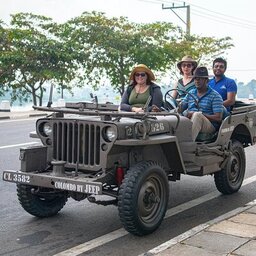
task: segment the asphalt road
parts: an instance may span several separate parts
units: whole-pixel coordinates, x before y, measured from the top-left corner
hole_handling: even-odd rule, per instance
[[[30,215],[22,209],[18,202],[15,184],[4,182],[0,178],[0,255],[17,256],[38,255],[42,256],[56,255],[60,256],[69,255],[138,255],[196,226],[243,205],[256,198],[255,146],[246,149],[247,164],[245,181],[243,186],[238,193],[228,196],[223,196],[216,190],[212,176],[199,177],[185,176],[179,181],[170,183],[170,192],[169,209],[163,222],[159,229],[152,234],[144,237],[136,237],[124,231],[120,222],[116,206],[100,206],[90,203],[86,200],[78,202],[71,199],[57,216],[45,219],[39,219]],[[35,130],[35,119],[27,120],[0,120],[0,174],[2,178],[2,171],[6,169],[19,169],[19,147],[40,141],[28,137],[29,132]]]

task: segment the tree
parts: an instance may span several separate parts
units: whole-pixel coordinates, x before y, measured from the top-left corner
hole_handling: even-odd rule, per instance
[[[160,77],[168,71],[172,71],[173,76],[176,71],[176,63],[183,56],[189,54],[202,63],[208,63],[213,55],[232,47],[230,37],[219,39],[195,36],[187,37],[185,33],[179,28],[170,23],[162,22],[157,22],[145,24],[130,23],[126,17],[108,18],[102,13],[94,12],[90,13],[86,12],[80,16],[61,24],[54,23],[51,18],[27,13],[13,14],[10,27],[0,23],[0,62],[2,71],[0,73],[0,82],[4,84],[6,89],[12,89],[12,100],[18,99],[23,100],[31,96],[34,105],[42,105],[43,95],[46,89],[45,84],[52,82],[59,84],[58,88],[63,94],[63,89],[72,90],[72,85],[83,86],[85,82],[98,89],[107,78],[110,82],[112,87],[122,94],[128,81],[129,75],[133,66],[140,63],[146,64]]]
[[[52,21],[52,19],[42,16],[25,13],[20,13],[15,15],[12,15],[11,28],[1,28],[5,35],[3,40],[1,42],[1,53],[0,62],[2,67],[7,71],[4,83],[8,88],[12,88],[12,101],[19,99],[23,101],[31,97],[34,105],[42,105],[42,101],[45,90],[45,84],[50,82],[57,81],[55,82],[63,81],[67,82],[72,80],[75,75],[74,69],[76,69],[72,52],[66,44],[53,34],[58,29],[58,25]]]
[[[177,50],[170,47],[171,42],[175,45],[176,32],[177,28],[168,23],[141,24],[131,23],[124,17],[110,19],[105,17],[103,13],[89,13],[85,12],[81,16],[71,20],[67,24],[70,28],[71,37],[76,39],[76,43],[78,43],[84,47],[84,51],[89,52],[90,57],[85,62],[81,62],[84,72],[84,76],[90,84],[96,88],[102,81],[102,77],[107,77],[110,81],[112,86],[122,94],[124,91],[131,68],[137,63],[144,63],[154,70],[160,70],[164,71],[168,66],[170,61]],[[173,35],[169,36],[171,31]]]
[[[250,91],[250,94],[254,94],[253,95],[255,99],[256,93],[256,80],[254,79],[250,81],[247,85]]]
[[[205,60],[210,56],[217,53],[221,50],[229,49],[232,45],[229,38],[216,39],[212,38],[194,36],[187,39],[185,33],[178,27],[176,27],[170,23],[162,22],[158,22],[147,24],[138,24],[130,22],[125,17],[115,18],[108,18],[102,13],[93,12],[89,13],[85,12],[80,16],[68,21],[66,25],[70,27],[70,31],[71,37],[76,39],[76,43],[81,45],[90,56],[86,61],[81,63],[84,70],[84,75],[89,83],[96,88],[102,81],[102,77],[107,77],[110,81],[112,86],[122,94],[128,81],[128,77],[132,67],[136,64],[143,63],[149,66],[152,70],[163,73],[175,66],[177,61],[184,55],[189,53],[197,58],[201,58]]]

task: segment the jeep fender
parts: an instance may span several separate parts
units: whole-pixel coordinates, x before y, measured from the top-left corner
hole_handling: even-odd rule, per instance
[[[115,143],[115,145],[135,147],[135,151],[137,149],[142,152],[145,157],[151,160],[155,158],[159,161],[159,157],[164,157],[167,163],[169,169],[172,171],[185,173],[185,168],[178,141],[176,136],[171,136],[167,134],[162,134],[160,135],[152,136],[145,139],[139,139],[117,140]],[[159,148],[161,151],[156,150]]]

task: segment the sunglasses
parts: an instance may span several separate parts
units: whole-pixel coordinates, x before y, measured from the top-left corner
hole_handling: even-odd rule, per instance
[[[194,77],[194,80],[204,80],[209,78],[201,77]]]
[[[182,67],[186,67],[191,68],[192,66],[192,64],[190,63],[185,63],[181,64]]]
[[[135,73],[136,78],[137,77],[142,76],[140,77],[145,77],[146,75],[146,73]]]

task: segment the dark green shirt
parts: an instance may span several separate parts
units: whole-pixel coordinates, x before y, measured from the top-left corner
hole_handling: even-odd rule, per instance
[[[137,93],[135,89],[135,86],[131,92],[129,99],[129,104],[133,107],[141,107],[143,108],[146,103],[148,98],[150,95],[149,88],[143,93]]]
[[[155,105],[160,109],[163,103],[163,96],[161,90],[159,86],[151,82],[149,88],[149,94],[152,98],[149,105],[149,113],[152,109],[152,106]],[[130,84],[125,91],[122,97],[120,108],[123,111],[132,111],[130,103],[129,104],[130,95],[135,86],[134,84]],[[137,94],[138,93],[136,93],[135,98]]]

